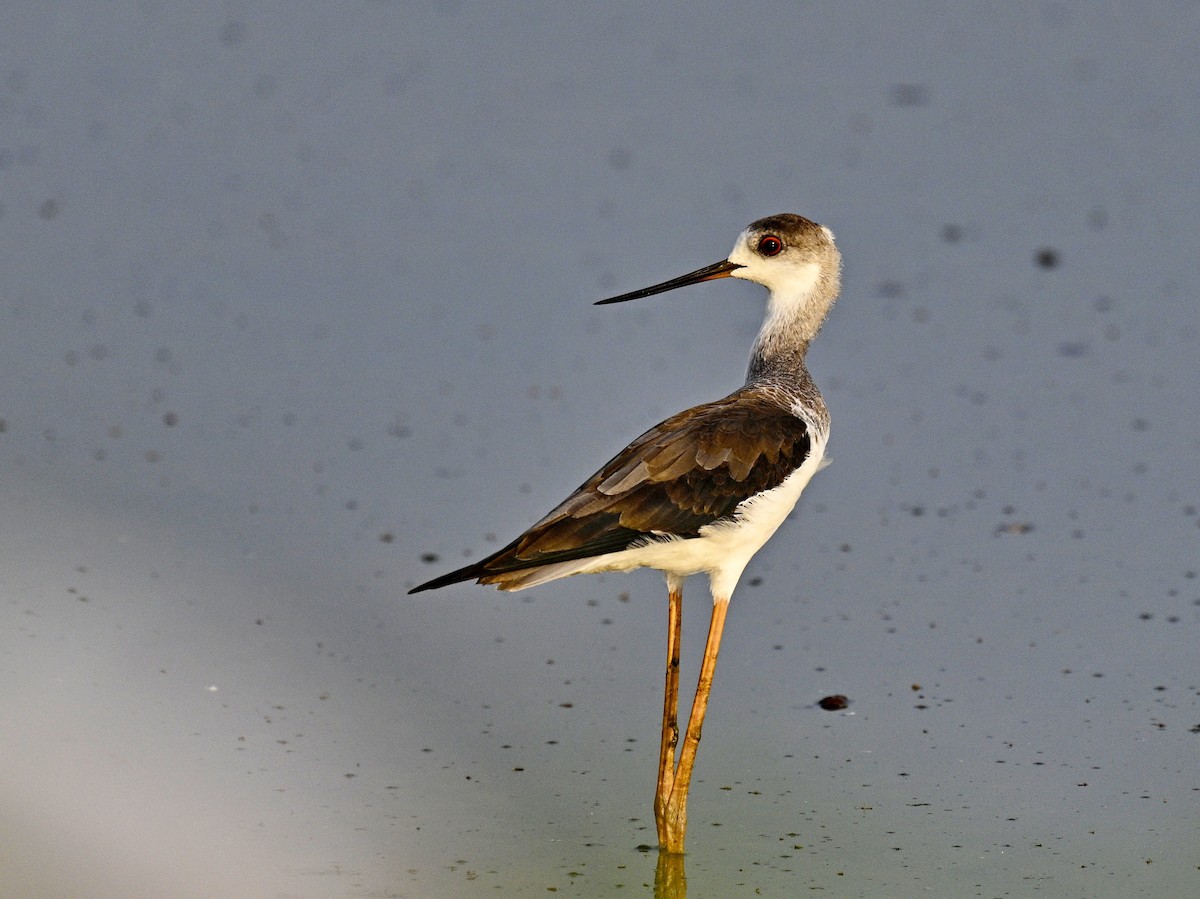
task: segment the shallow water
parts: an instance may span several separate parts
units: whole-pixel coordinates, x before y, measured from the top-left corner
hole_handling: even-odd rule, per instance
[[[407,588],[511,538],[653,421],[737,387],[763,305],[753,287],[721,283],[609,310],[589,303],[716,260],[748,221],[786,208],[832,226],[847,260],[844,296],[812,351],[811,366],[833,413],[832,465],[809,485],[796,515],[752,563],[733,601],[691,797],[687,891],[702,896],[1166,896],[1197,892],[1198,581],[1196,218],[1196,11],[1166,2],[1105,14],[1070,2],[980,11],[904,3],[723,9],[508,9],[460,3],[196,9],[157,4],[20,6],[6,19],[0,82],[0,844],[0,893],[30,897],[651,895],[658,863],[651,810],[665,645],[665,589],[653,573],[573,579],[511,596],[471,585],[407,598]],[[694,682],[709,610],[701,583],[685,597],[683,683]],[[833,693],[850,699],[842,712],[817,707]]]

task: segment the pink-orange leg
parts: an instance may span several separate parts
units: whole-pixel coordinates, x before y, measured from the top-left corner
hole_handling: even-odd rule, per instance
[[[679,740],[678,705],[682,600],[682,584],[669,584],[668,638],[662,728],[658,776],[654,809],[660,847],[666,844],[665,817],[675,778],[675,751]]]
[[[665,801],[656,801],[656,821],[660,838],[660,850],[670,853],[683,853],[687,823],[687,797],[714,676],[720,644],[729,603],[727,599],[714,600],[712,616],[697,688],[687,729]],[[663,774],[660,754],[660,797],[663,789]],[[671,639],[678,646],[678,635]]]

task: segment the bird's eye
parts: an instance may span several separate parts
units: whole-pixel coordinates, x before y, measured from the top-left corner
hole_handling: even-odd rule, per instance
[[[774,235],[765,235],[760,240],[757,247],[759,253],[764,256],[770,257],[778,255],[783,250],[783,243],[780,238]]]

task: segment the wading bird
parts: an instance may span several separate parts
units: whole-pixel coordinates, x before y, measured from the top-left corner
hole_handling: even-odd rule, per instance
[[[603,305],[638,299],[699,282],[731,277],[758,283],[770,291],[765,318],[753,346],[745,385],[726,397],[685,410],[647,431],[614,457],[549,514],[508,545],[483,560],[416,586],[411,593],[469,580],[507,590],[523,589],[574,574],[653,568],[665,573],[669,596],[667,666],[657,786],[654,808],[660,848],[667,853],[682,853],[686,834],[688,793],[730,598],[745,567],[791,512],[808,481],[822,465],[830,427],[829,413],[806,367],[805,354],[839,294],[841,259],[830,230],[796,214],[779,214],[753,222],[739,236],[728,258],[681,277],[598,302]],[[700,572],[709,576],[713,607],[705,651],[689,721],[681,745],[678,721],[679,655],[683,581]]]

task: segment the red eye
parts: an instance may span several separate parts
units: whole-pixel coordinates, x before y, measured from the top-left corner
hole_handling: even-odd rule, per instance
[[[765,235],[760,240],[757,248],[759,253],[764,256],[770,257],[778,255],[783,250],[783,243],[780,238],[774,235]]]

